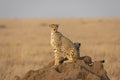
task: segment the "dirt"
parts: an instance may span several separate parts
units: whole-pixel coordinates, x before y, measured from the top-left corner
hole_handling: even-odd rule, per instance
[[[87,56],[83,57],[82,57],[78,60],[76,62],[62,63],[60,65],[56,66],[54,66],[54,61],[50,62],[49,64],[38,70],[31,70],[29,71],[21,78],[17,76],[17,79],[15,75],[15,79],[13,80],[110,80],[105,69],[104,68],[103,62],[104,63],[105,61],[104,60],[96,61],[92,62],[92,61],[91,57]]]

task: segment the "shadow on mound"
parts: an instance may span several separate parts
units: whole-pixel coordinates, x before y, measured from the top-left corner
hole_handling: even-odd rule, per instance
[[[90,57],[88,56],[84,56],[86,57],[83,57],[78,60],[74,63],[72,62],[66,63],[62,63],[58,66],[54,66],[54,61],[50,62],[49,64],[45,66],[41,69],[35,71],[33,70],[29,70],[31,71],[27,72],[23,78],[18,78],[15,80],[111,80],[108,77],[103,65],[104,61],[105,60],[101,61],[98,61],[92,62]]]

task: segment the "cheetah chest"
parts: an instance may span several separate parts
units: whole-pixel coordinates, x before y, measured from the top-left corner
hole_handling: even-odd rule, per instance
[[[54,33],[51,33],[51,42],[50,42],[52,46],[54,46],[55,40],[55,38]]]
[[[51,33],[51,42],[50,42],[52,46],[52,47],[56,47],[61,46],[61,40],[60,39],[61,37],[62,36],[56,33]]]

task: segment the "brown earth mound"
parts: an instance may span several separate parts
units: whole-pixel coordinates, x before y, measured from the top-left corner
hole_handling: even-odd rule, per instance
[[[104,67],[103,65],[104,61],[96,61],[92,63],[91,60],[91,58],[87,56],[83,57],[76,61],[78,62],[74,63],[72,62],[66,63],[62,63],[58,66],[54,66],[54,61],[51,62],[43,68],[35,71],[33,70],[29,70],[31,71],[27,72],[23,78],[19,78],[18,76],[16,77],[15,75],[15,80],[110,80],[107,75],[106,70],[105,72]]]

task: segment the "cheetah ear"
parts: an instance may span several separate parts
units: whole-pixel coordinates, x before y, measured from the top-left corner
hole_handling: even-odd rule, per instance
[[[53,24],[49,24],[49,27],[53,26],[51,25]]]
[[[58,28],[59,26],[59,24],[55,24],[57,25]]]
[[[52,28],[53,28],[54,24],[49,24],[49,27]]]
[[[81,46],[81,43],[79,43],[79,46]]]

